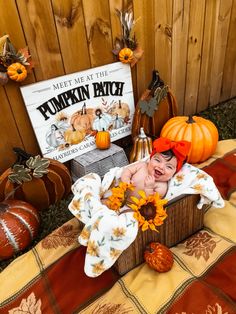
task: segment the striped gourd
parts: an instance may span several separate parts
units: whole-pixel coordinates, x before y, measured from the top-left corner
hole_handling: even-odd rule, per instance
[[[32,241],[36,236],[38,232],[39,226],[39,216],[37,210],[31,205],[23,201],[17,200],[6,200],[0,203],[0,260],[7,259],[11,257],[16,253],[26,248]]]

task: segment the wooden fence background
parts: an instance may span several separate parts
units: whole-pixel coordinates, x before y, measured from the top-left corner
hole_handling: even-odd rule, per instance
[[[176,96],[179,107],[179,114],[192,114],[236,96],[236,0],[135,0],[131,1],[109,0],[0,0],[0,35],[9,34],[12,42],[17,49],[28,46],[35,65],[33,72],[20,84],[24,85],[110,63],[115,61],[112,51],[115,38],[121,36],[120,24],[115,9],[123,9],[132,8],[137,22],[135,26],[135,33],[139,43],[144,51],[143,57],[132,70],[133,85],[135,102],[146,88],[151,78],[152,69],[158,69],[162,78],[171,88]],[[10,82],[4,86],[0,86],[0,171],[4,170],[15,161],[15,157],[11,147],[18,146],[33,154],[40,153],[38,145],[20,93],[19,84],[14,82]]]

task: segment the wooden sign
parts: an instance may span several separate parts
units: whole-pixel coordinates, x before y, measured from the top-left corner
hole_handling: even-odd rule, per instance
[[[20,88],[33,128],[43,156],[65,162],[89,151],[95,149],[95,138],[96,132],[104,129],[109,131],[111,136],[111,141],[115,141],[130,134],[131,134],[131,126],[134,113],[134,104],[132,83],[130,66],[119,62],[51,79],[24,86]]]

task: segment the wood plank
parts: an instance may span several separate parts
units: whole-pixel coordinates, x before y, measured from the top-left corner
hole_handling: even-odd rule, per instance
[[[84,15],[88,41],[89,45],[89,49],[91,61],[91,66],[94,67],[104,65],[113,62],[112,45],[112,40],[110,19],[109,2],[108,0],[93,1],[89,1],[83,0]]]
[[[11,123],[14,119],[17,128],[18,136],[14,135],[18,140],[13,142],[15,146],[20,146],[29,151],[33,153],[38,153],[39,150],[26,109],[20,93],[19,87],[22,85],[27,84],[34,82],[34,76],[33,71],[26,79],[26,80],[21,83],[10,81],[4,86],[6,92],[5,97],[7,98],[6,101],[11,108],[11,113],[10,110],[7,116],[3,117]],[[4,30],[5,33],[9,34],[11,41],[17,50],[26,46],[24,35],[21,24],[16,5],[14,0],[4,1],[5,0],[0,0],[0,11],[5,13],[1,15],[0,24],[0,30]],[[1,127],[1,132],[4,132],[6,140],[6,144],[4,148],[4,152],[8,154],[8,152],[12,150],[12,139],[11,141],[12,133],[6,131],[7,129]],[[17,133],[13,130],[13,134]],[[2,98],[1,101],[5,101]]]
[[[154,51],[155,55],[155,67],[159,72],[161,77],[166,84],[170,86],[171,82],[171,71],[172,61],[171,63],[172,56],[171,52],[172,46],[172,0],[154,0],[155,24],[154,23],[155,29],[155,47]]]
[[[229,29],[230,15],[231,17],[232,0],[225,0],[220,2],[219,11],[216,18],[215,22],[216,24],[214,38],[214,45],[213,52],[214,50],[211,76],[211,80],[210,101],[210,105],[214,105],[220,102],[220,97],[222,85],[223,71],[225,60],[227,41],[227,36]]]
[[[152,72],[155,68],[155,45],[154,22],[154,2],[150,1],[134,0],[134,15],[137,22],[135,26],[135,32],[138,42],[140,46],[144,52],[142,58],[138,62],[136,66],[137,74],[137,89],[136,94],[138,100],[141,95],[147,88],[151,80],[152,76]]]
[[[207,108],[209,103],[210,93],[211,77],[212,65],[213,55],[214,41],[215,25],[215,21],[220,3],[220,0],[214,1],[210,0],[206,0],[205,17],[203,36],[202,51],[202,55],[201,68],[199,85],[197,105],[197,113]]]
[[[84,70],[90,68],[90,59],[87,39],[85,26],[83,13],[82,0],[69,0],[65,1],[61,0],[52,0],[52,3],[54,15],[60,47],[62,57],[65,70],[66,73],[71,73]]]
[[[184,113],[184,105],[185,87],[187,59],[187,50],[188,34],[189,20],[190,0],[181,1],[183,0],[175,0],[173,6],[173,17],[172,40],[172,66],[171,83],[170,85],[176,97],[178,105],[178,111],[180,115]]]
[[[59,76],[64,74],[64,70],[61,55],[55,24],[51,3],[50,1],[38,0],[24,1],[26,0],[17,0],[17,3],[22,25],[24,30],[27,42],[29,46],[32,57],[35,63],[34,71],[37,81],[45,80],[51,78]]]
[[[225,57],[225,59],[223,71],[222,90],[220,101],[224,101],[231,98],[236,96],[236,1],[233,1],[231,15],[230,23],[229,28],[227,45]]]
[[[196,1],[192,0],[190,7],[190,19],[188,41],[188,54],[187,61],[186,84],[185,95],[184,114],[187,115],[194,114],[197,109],[197,104],[198,88],[200,71],[201,59],[201,54],[203,33],[204,17],[205,4],[205,0],[200,0]]]
[[[9,102],[4,88],[0,86],[1,111],[0,118],[1,133],[0,150],[1,154],[0,163],[0,174],[4,171],[14,163],[16,159],[15,155],[12,150],[13,147],[23,147],[23,143],[18,130],[16,122],[12,113],[12,110]]]

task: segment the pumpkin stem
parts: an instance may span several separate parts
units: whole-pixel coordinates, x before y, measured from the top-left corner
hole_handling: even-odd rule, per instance
[[[4,201],[0,203],[0,212],[6,212],[9,206],[8,204],[4,203]]]
[[[185,122],[189,124],[195,123],[195,121],[192,116],[193,115],[189,115],[188,118],[189,119]]]
[[[86,103],[84,103],[84,105],[82,107],[81,115],[83,115],[87,114],[86,107]]]
[[[119,109],[123,108],[121,106],[121,100],[119,100]]]
[[[28,160],[33,155],[29,154],[22,149],[18,147],[13,147],[13,152],[17,155],[17,159],[15,163],[14,162],[13,166],[16,164],[24,164],[26,160]]]

